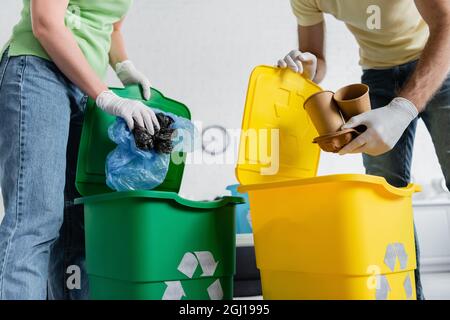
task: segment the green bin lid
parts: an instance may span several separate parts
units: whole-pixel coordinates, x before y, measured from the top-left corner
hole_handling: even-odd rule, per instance
[[[108,128],[117,118],[109,114],[96,107],[94,99],[89,99],[88,101],[79,149],[76,179],[76,185],[77,189],[82,196],[89,196],[111,192],[113,192],[106,184],[105,165],[106,157],[117,145],[108,138]],[[121,97],[138,100],[149,106],[168,112],[172,113],[184,118],[191,119],[191,115],[189,109],[183,104],[174,100],[164,97],[162,93],[157,90],[152,88],[152,96],[148,102],[143,99],[141,90],[138,85],[132,85],[125,88],[112,88],[111,90]],[[174,192],[178,192],[180,188],[184,169],[184,160],[179,165],[171,161],[167,175],[163,183],[153,190]],[[179,157],[185,159],[186,154],[179,153]]]

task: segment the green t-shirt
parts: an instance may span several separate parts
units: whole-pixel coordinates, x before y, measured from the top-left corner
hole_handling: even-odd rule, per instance
[[[103,78],[105,77],[109,62],[109,52],[111,45],[111,36],[113,29],[113,24],[121,20],[127,12],[131,5],[133,0],[70,0],[65,17],[65,24],[72,32],[79,46],[89,63],[99,76]],[[23,8],[20,22],[14,27],[12,36],[5,47],[9,47],[9,56],[32,55],[51,60],[36,38],[34,37],[32,29],[30,9],[30,0],[23,0]]]

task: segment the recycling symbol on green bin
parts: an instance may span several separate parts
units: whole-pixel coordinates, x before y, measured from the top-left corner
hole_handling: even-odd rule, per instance
[[[199,266],[202,271],[201,277],[213,277],[220,261],[215,261],[213,254],[208,251],[197,251],[195,252],[189,252],[185,253],[178,266],[177,270],[186,276],[191,279]],[[181,281],[169,281],[165,282],[167,286],[162,298],[162,300],[180,300],[187,295],[186,294],[182,286]],[[211,300],[222,300],[224,295],[219,278],[206,289]]]
[[[401,243],[392,243],[387,246],[385,254],[384,261],[385,265],[394,273],[397,260],[399,261],[401,271],[407,268],[408,259],[408,255],[403,244]],[[386,275],[377,275],[377,281],[376,300],[387,300],[391,288],[387,279]],[[411,279],[409,273],[405,278],[403,285],[406,295],[408,299],[412,298],[413,294]]]

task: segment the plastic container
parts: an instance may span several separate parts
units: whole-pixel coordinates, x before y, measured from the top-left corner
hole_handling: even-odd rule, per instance
[[[345,121],[348,121],[352,117],[371,110],[371,105],[369,93],[369,87],[364,84],[353,84],[344,87],[340,89],[335,93],[334,98],[340,109],[344,117]]]
[[[420,190],[419,186],[411,184],[405,188],[394,188],[381,177],[349,174],[351,175],[335,175],[283,182],[242,186],[238,190],[249,194],[255,244],[257,264],[261,272],[264,299],[415,299],[414,272],[416,264],[411,194]]]
[[[304,107],[311,119],[314,125],[318,132],[321,136],[334,133],[340,130],[340,129],[345,123],[343,118],[336,103],[333,98],[334,93],[330,91],[322,91],[324,92],[319,92],[313,95],[306,100]]]
[[[238,164],[236,170],[236,176],[241,185],[246,185],[252,183],[262,183],[312,177],[316,175],[320,152],[319,146],[311,141],[317,136],[317,132],[303,107],[305,100],[314,93],[321,91],[321,88],[301,75],[290,70],[265,66],[259,66],[254,69],[250,78],[242,126]]]
[[[76,186],[81,195],[85,196],[99,194],[114,191],[106,186],[105,167],[105,162],[107,155],[117,146],[108,138],[108,127],[115,121],[116,117],[112,116],[95,106],[95,101],[89,98],[85,116],[79,150],[77,170],[77,177]],[[143,100],[140,87],[136,85],[132,85],[122,89],[112,89],[118,96],[142,101],[146,105],[159,109],[163,111],[170,112],[184,118],[191,119],[191,115],[189,109],[183,104],[174,100],[165,97],[158,91],[152,88],[152,95],[149,101]],[[184,160],[176,164],[171,161],[166,177],[163,183],[153,190],[178,192],[180,188],[184,167]],[[185,153],[178,153],[179,159],[185,159]]]
[[[259,271],[257,268],[256,263],[255,249],[253,245],[240,246],[238,245],[236,249],[236,272],[234,278],[234,297],[256,297],[262,295],[261,283],[261,279]]]
[[[236,234],[251,234],[252,232],[251,220],[249,203],[248,198],[248,194],[244,193],[244,194],[238,192],[237,189],[240,186],[236,184],[237,185],[229,185],[226,189],[230,191],[232,196],[242,197],[245,201],[245,203],[240,204],[236,206]]]
[[[241,193],[237,191],[239,185],[229,185],[226,189],[230,191],[233,196],[238,196],[244,198],[246,203],[236,205],[236,231],[237,235],[236,240],[236,272],[234,278],[234,297],[252,297],[261,295],[261,284],[260,273],[256,266],[256,259],[254,247],[250,214],[249,202],[247,193]]]
[[[184,199],[177,195],[182,179],[184,163],[177,165],[171,163],[164,183],[157,188],[160,191],[145,191],[113,192],[106,186],[105,171],[105,157],[115,146],[108,138],[107,133],[108,127],[116,118],[103,112],[90,100],[83,129],[77,170],[76,185],[83,198],[77,199],[75,204],[84,204],[85,217],[86,259],[91,299],[149,299],[154,300],[233,299],[233,276],[235,269],[235,206],[244,202],[244,198],[226,197],[210,202],[192,201]],[[148,105],[190,119],[190,112],[183,104],[167,98],[153,88],[151,101],[142,101]],[[142,99],[139,86],[132,86],[124,89],[113,89],[119,96],[135,99]]]
[[[77,199],[75,203],[84,205],[85,213],[86,257],[91,299],[165,299],[173,300],[184,299],[233,299],[233,276],[235,269],[235,223],[234,208],[236,204],[243,203],[244,199],[236,197],[225,197],[219,200],[210,202],[197,202],[184,199],[175,193],[152,191],[132,191],[111,193]]]

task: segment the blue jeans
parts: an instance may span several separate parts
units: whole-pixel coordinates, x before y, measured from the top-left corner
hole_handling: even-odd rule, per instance
[[[86,96],[62,74],[52,62],[32,56],[8,57],[5,52],[0,63],[0,184],[6,213],[0,227],[0,299],[81,299],[87,297],[88,288],[84,265],[84,228],[82,207],[73,205],[73,199],[79,196],[74,186],[77,152],[86,101]]]
[[[414,140],[417,123],[417,118],[408,127],[399,141],[393,149],[389,152],[380,156],[374,157],[364,154],[363,159],[367,174],[375,175],[384,177],[389,183],[397,187],[404,187],[410,182],[411,176],[411,166]],[[450,77],[448,77],[438,92],[428,104],[425,110],[419,116],[424,122],[432,138],[439,161],[446,180],[447,187],[450,189]],[[366,84],[370,87],[370,95],[372,108],[379,108],[388,104],[391,100],[397,96],[397,92],[405,83],[411,75],[417,64],[417,60],[406,64],[394,67],[389,69],[377,70],[372,69],[363,71],[362,82]],[[416,277],[417,295],[418,299],[424,299],[420,278],[420,253],[418,241],[416,233],[416,251],[418,263],[418,267],[416,271]]]

